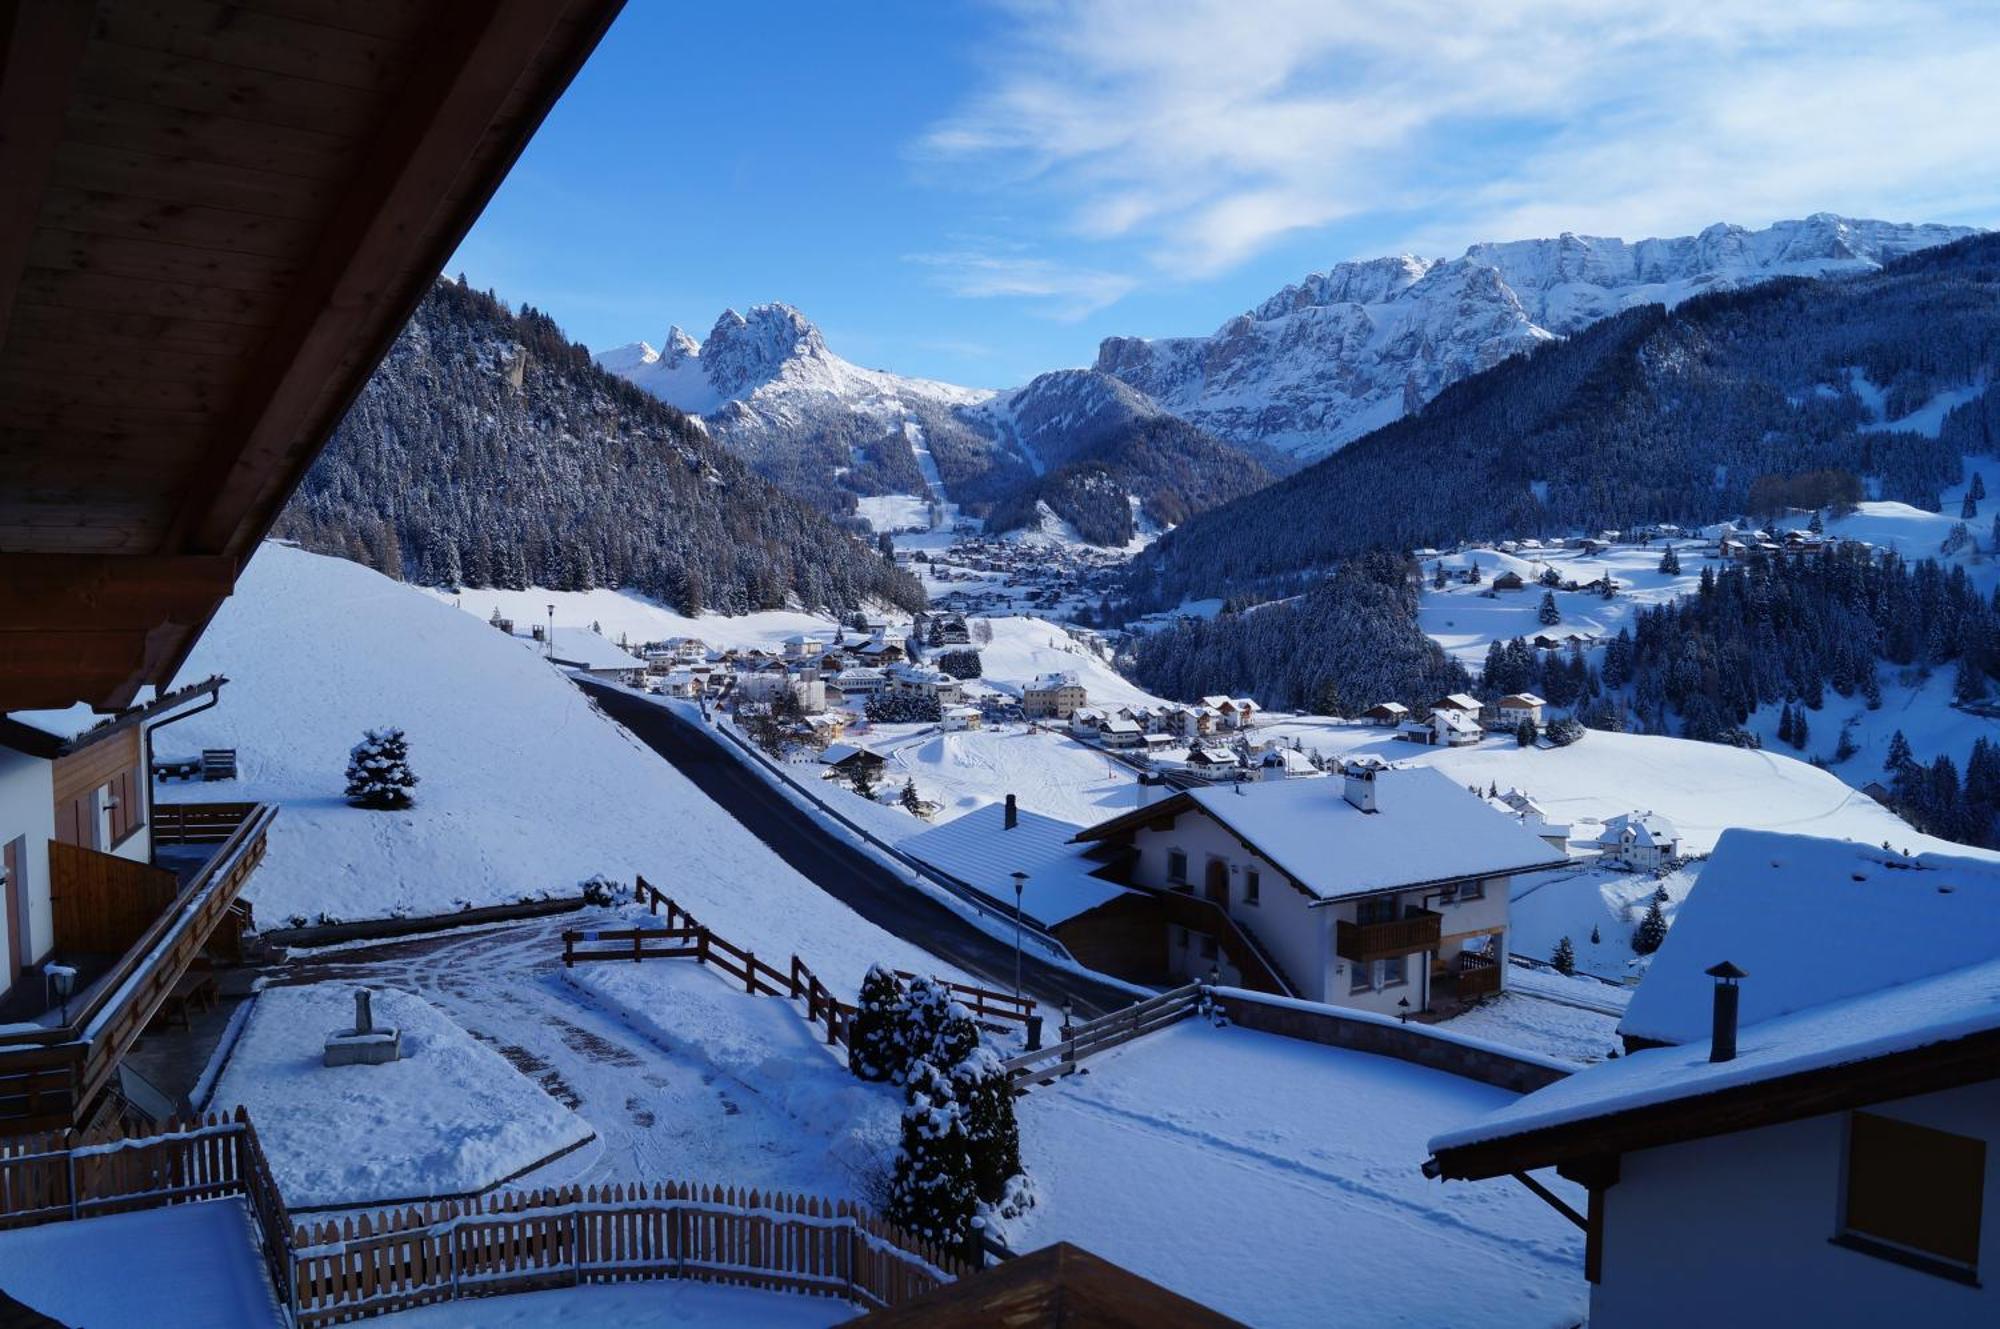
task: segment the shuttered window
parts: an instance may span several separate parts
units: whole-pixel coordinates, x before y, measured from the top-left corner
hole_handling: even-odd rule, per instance
[[[1848,1244],[1941,1272],[1966,1277],[1977,1271],[1986,1163],[1986,1142],[1887,1117],[1857,1112],[1850,1118],[1843,1236]]]

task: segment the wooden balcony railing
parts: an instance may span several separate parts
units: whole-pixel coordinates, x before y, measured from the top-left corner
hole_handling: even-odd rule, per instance
[[[1348,961],[1363,962],[1436,950],[1441,942],[1441,914],[1425,910],[1398,920],[1367,924],[1338,920],[1336,926],[1336,953]]]
[[[259,805],[246,802],[155,802],[151,810],[153,840],[157,844],[219,843],[227,840],[237,827],[257,810]]]
[[[67,1024],[0,1034],[0,1134],[67,1129],[110,1080],[121,1058],[141,1034],[231,909],[264,853],[268,828],[278,809],[274,805],[251,804],[207,862],[131,942],[108,972],[74,1000]]]

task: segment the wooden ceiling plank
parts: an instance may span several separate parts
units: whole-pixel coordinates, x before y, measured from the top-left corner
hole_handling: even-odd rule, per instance
[[[261,123],[212,112],[175,110],[118,97],[92,95],[75,98],[64,121],[68,141],[136,151],[180,161],[222,165],[308,179],[321,179],[346,169],[354,151],[353,140],[338,134]]]
[[[393,41],[408,41],[420,36],[425,8],[414,0],[237,0],[246,8],[273,15]]]
[[[233,388],[243,374],[241,358],[222,351],[191,353],[153,346],[127,344],[115,347],[107,343],[71,340],[76,334],[58,338],[25,337],[17,327],[0,350],[0,361],[11,370],[24,370],[39,374],[74,376],[93,372],[87,367],[96,364],[115,366],[110,372],[135,382],[196,384],[211,392]]]
[[[54,370],[30,371],[10,361],[0,365],[0,401],[10,412],[16,409],[29,412],[45,407],[84,408],[113,396],[131,409],[208,419],[218,415],[226,405],[226,393],[205,383],[157,381],[125,377],[114,364],[100,368],[76,367],[68,371]]]
[[[45,226],[37,229],[29,248],[29,262],[32,267],[199,285],[214,289],[262,294],[289,288],[298,269],[293,259],[111,236],[81,234]]]
[[[371,106],[370,92],[323,81],[276,74],[150,48],[133,46],[100,37],[92,41],[77,77],[77,89],[87,93],[120,96],[185,111],[221,113],[269,125],[324,130],[346,126],[365,127]]]
[[[158,0],[154,3],[120,3],[110,10],[100,28],[104,35],[119,42],[285,76],[312,79],[378,92],[394,86],[404,73],[404,44],[245,8],[196,0]]]
[[[67,102],[91,32],[92,6],[71,0],[7,0],[0,4],[0,181],[6,182],[0,189],[0,333],[4,333],[7,318],[24,274],[42,194],[47,185],[61,143]]]
[[[241,361],[243,351],[257,344],[261,337],[260,328],[167,315],[130,313],[86,331],[79,330],[73,313],[17,300],[13,315],[9,344],[17,348],[33,342],[70,345],[82,352],[84,340],[102,353],[117,354],[157,349],[195,356],[217,356]]]
[[[58,309],[120,316],[130,313],[164,316],[187,313],[208,321],[233,323],[265,331],[275,322],[284,292],[251,292],[93,272],[31,267],[22,278],[22,295],[38,305]]]
[[[209,205],[234,211],[319,223],[335,187],[334,183],[210,163],[179,161],[142,152],[70,142],[59,152],[52,175],[54,183],[80,190],[186,205]]]
[[[142,628],[204,612],[211,600],[229,595],[238,569],[234,560],[220,557],[88,556],[31,553],[0,553],[0,620],[19,632],[19,624],[33,624],[45,631]]]
[[[293,258],[305,242],[309,223],[258,214],[183,205],[117,194],[83,191],[53,185],[47,192],[41,216],[42,225],[74,233],[153,241],[195,248],[221,249],[273,258]]]

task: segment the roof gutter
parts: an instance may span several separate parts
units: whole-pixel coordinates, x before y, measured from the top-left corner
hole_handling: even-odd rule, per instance
[[[1510,876],[1568,866],[1572,861],[1566,855],[1563,859],[1516,867],[1485,870],[1417,882],[1401,883],[1369,890],[1349,892],[1336,896],[1316,898],[1308,903],[1308,908],[1317,908],[1371,895],[1417,891],[1427,891],[1462,882],[1497,876]]]

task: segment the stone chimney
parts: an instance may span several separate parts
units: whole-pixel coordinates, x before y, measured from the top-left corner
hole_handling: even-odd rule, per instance
[[[1374,758],[1360,758],[1347,763],[1342,768],[1345,800],[1352,806],[1366,814],[1378,812],[1376,775],[1386,768],[1385,764]]]
[[[1005,796],[1003,828],[1007,830],[1015,829],[1018,824],[1018,812],[1016,795],[1010,793]]]
[[[1145,808],[1155,801],[1164,783],[1163,777],[1150,773],[1141,773],[1138,777],[1135,807]]]
[[[1730,962],[1725,960],[1703,971],[1716,979],[1713,997],[1713,1012],[1710,1061],[1716,1063],[1731,1061],[1736,1057],[1740,994],[1739,981],[1748,975]]]

